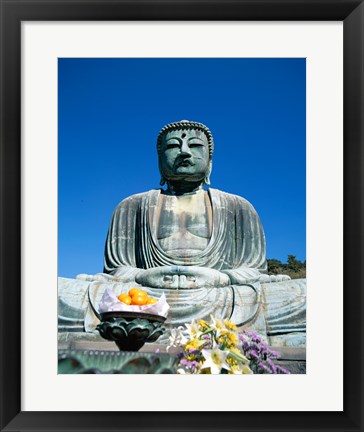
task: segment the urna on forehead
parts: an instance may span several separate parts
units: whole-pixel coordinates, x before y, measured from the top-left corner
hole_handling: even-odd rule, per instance
[[[206,136],[209,148],[209,154],[211,159],[213,152],[214,148],[214,144],[212,134],[208,127],[202,123],[193,121],[185,120],[180,121],[171,123],[164,126],[160,131],[157,140],[157,148],[158,154],[160,154],[162,142],[166,135],[174,131],[187,131],[191,130],[196,132],[196,135],[201,133]]]

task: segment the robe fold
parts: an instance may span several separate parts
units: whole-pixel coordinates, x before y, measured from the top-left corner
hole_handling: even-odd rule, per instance
[[[125,276],[126,280],[132,280],[138,269],[147,269],[160,266],[185,265],[212,268],[220,271],[224,271],[232,278],[239,269],[254,269],[262,273],[266,273],[265,238],[261,222],[253,206],[243,198],[214,189],[208,189],[212,207],[212,232],[210,240],[206,248],[197,255],[187,258],[168,254],[159,246],[157,238],[157,221],[158,202],[162,190],[153,190],[132,196],[123,201],[117,206],[112,217],[105,248],[104,273],[114,274],[117,270],[119,276]]]

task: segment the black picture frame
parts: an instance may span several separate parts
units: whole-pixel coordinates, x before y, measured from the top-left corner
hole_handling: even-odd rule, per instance
[[[0,127],[1,137],[0,174],[1,178],[0,255],[1,301],[0,326],[0,398],[0,431],[117,431],[229,431],[286,430],[315,431],[324,430],[347,431],[363,431],[363,422],[361,412],[363,401],[363,283],[363,183],[364,55],[364,1],[353,0],[255,0],[70,0],[66,1],[52,0],[1,0],[1,108]],[[344,323],[344,412],[150,412],[146,413],[108,412],[21,412],[21,325],[19,312],[21,305],[21,21],[105,21],[109,20],[186,20],[323,21],[343,21],[344,29]],[[335,347],[327,350],[327,362]],[[243,389],[237,389],[237,393],[246,398]],[[99,394],[100,404],[104,398]]]

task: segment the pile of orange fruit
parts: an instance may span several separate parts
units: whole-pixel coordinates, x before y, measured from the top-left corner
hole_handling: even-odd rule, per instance
[[[158,301],[158,299],[152,297],[148,297],[148,296],[147,292],[136,287],[130,289],[128,293],[123,293],[118,296],[118,300],[122,302],[127,305],[136,305],[141,306],[145,305],[156,304]]]

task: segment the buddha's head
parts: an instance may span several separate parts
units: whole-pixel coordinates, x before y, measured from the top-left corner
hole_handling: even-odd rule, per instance
[[[209,177],[212,169],[212,157],[214,146],[212,134],[208,128],[201,123],[183,120],[178,122],[168,124],[162,128],[158,136],[157,143],[157,147],[159,163],[159,167],[161,175],[161,184],[172,182],[192,182],[196,183],[200,182],[209,185],[210,181]]]

